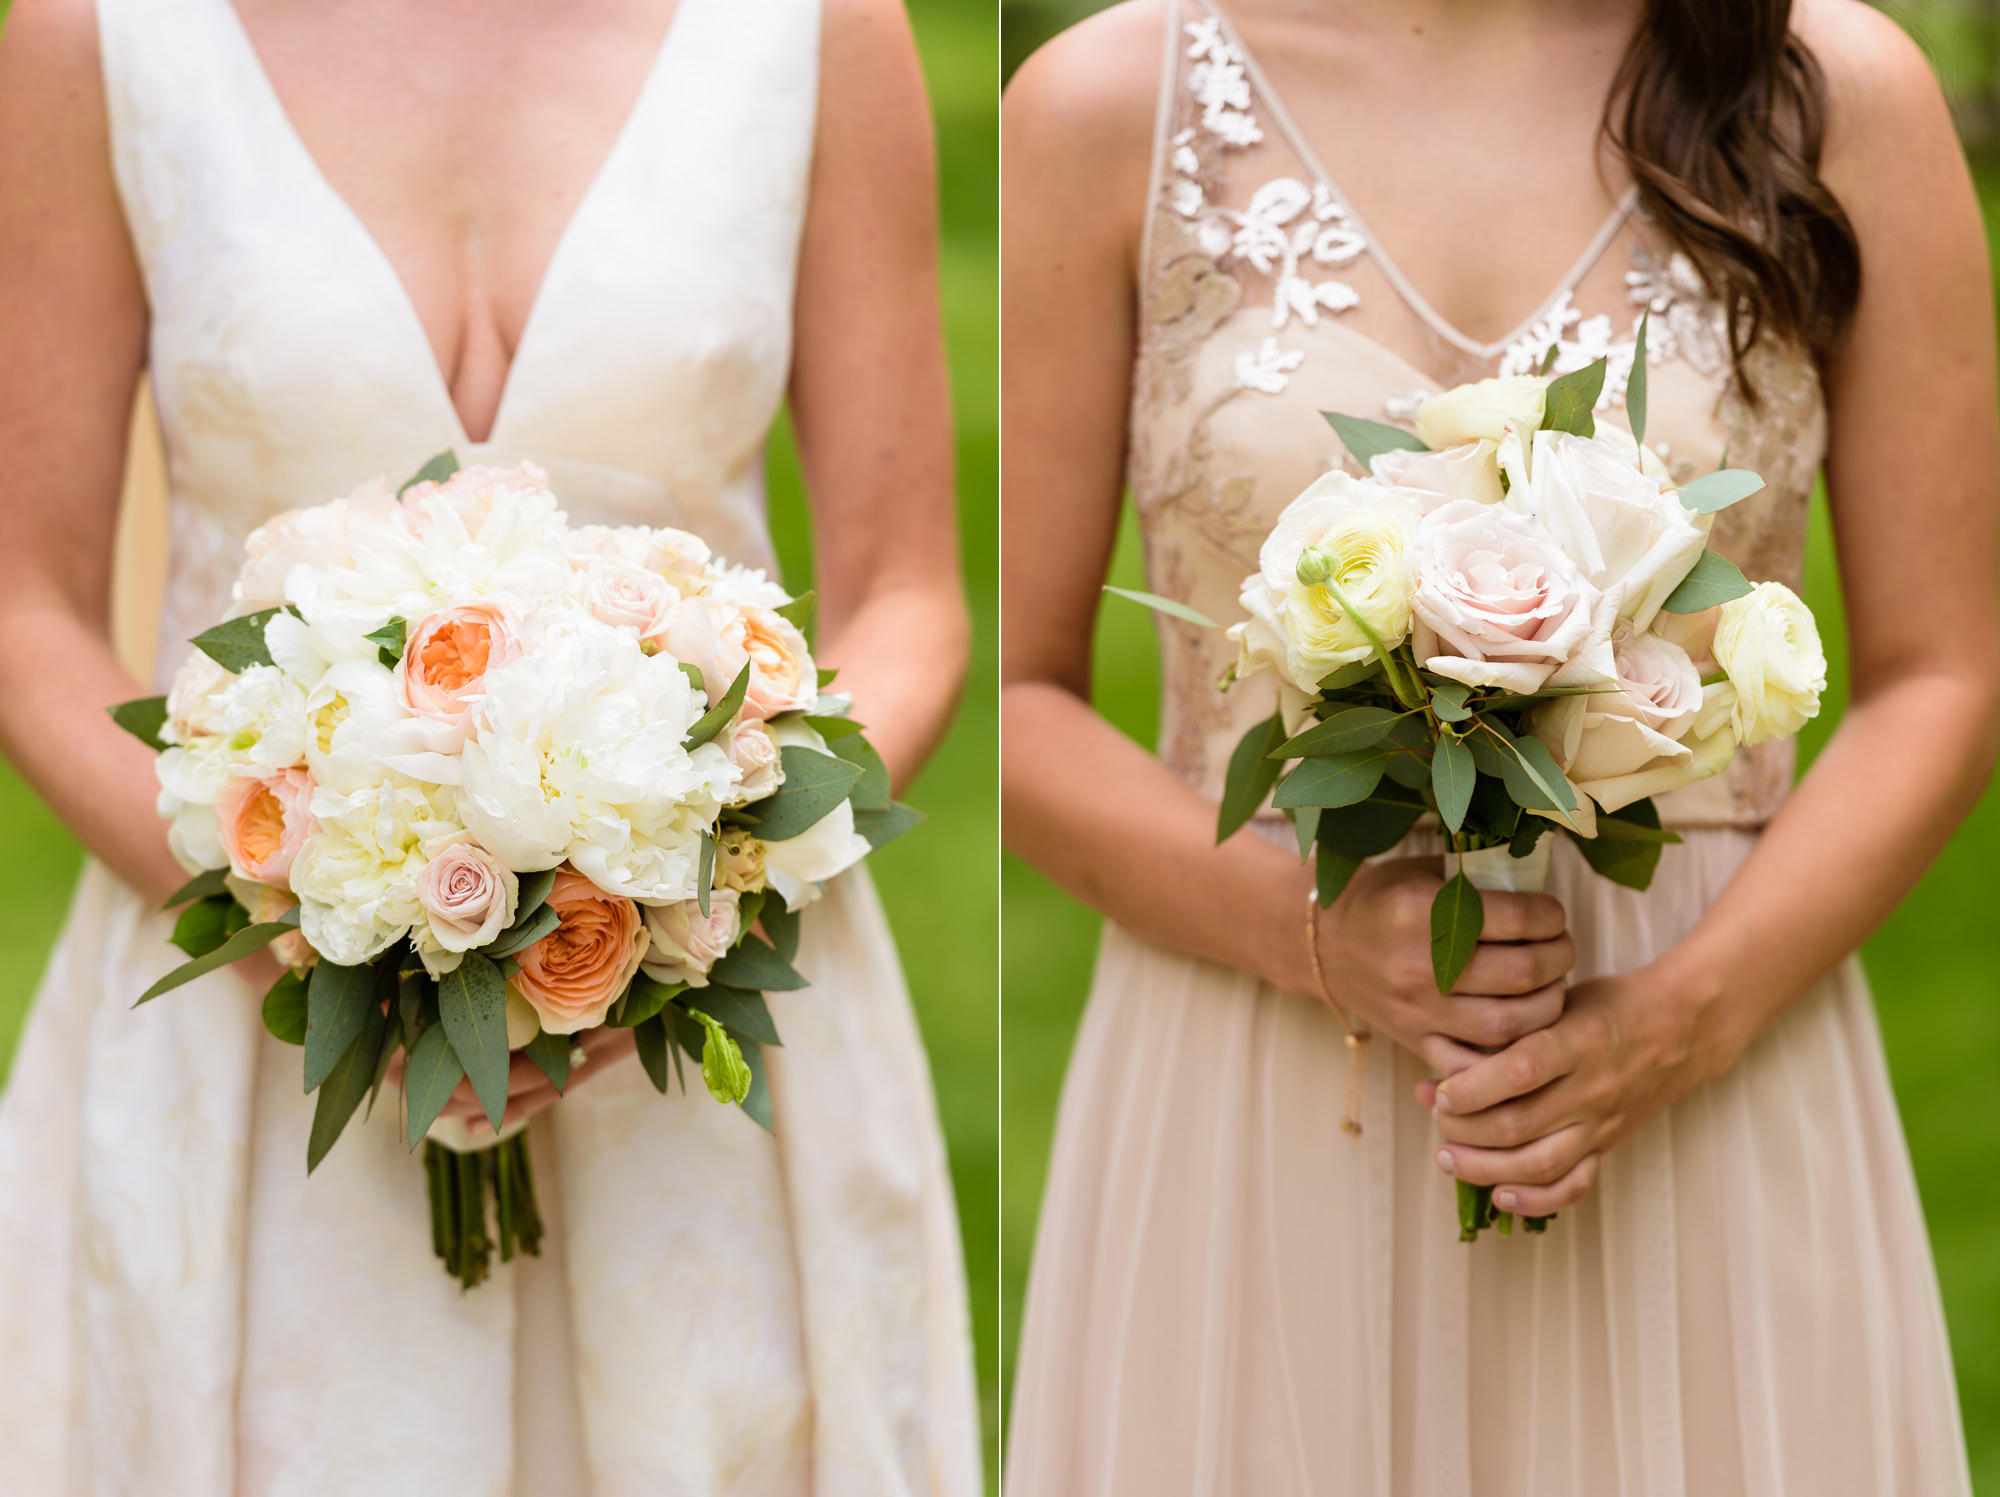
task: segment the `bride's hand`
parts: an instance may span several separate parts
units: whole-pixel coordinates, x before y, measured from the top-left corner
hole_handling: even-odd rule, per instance
[[[1564,979],[1576,955],[1561,902],[1547,895],[1483,892],[1484,926],[1480,945],[1449,996],[1437,993],[1430,951],[1431,904],[1442,883],[1438,858],[1400,858],[1364,864],[1332,907],[1321,912],[1320,951],[1328,991],[1347,1009],[1448,1077],[1482,1059],[1482,1050],[1505,1046],[1555,1022],[1564,1007]]]
[[[528,1118],[557,1102],[562,1095],[532,1060],[519,1050],[510,1057],[508,1102],[502,1120],[503,1127]],[[631,1029],[603,1027],[572,1037],[584,1049],[586,1058],[580,1065],[573,1062],[567,1085],[567,1092],[589,1082],[635,1049]],[[462,1080],[440,1112],[463,1121],[475,1136],[491,1130],[469,1080]],[[400,1085],[405,1056],[399,1051],[392,1060],[388,1085]]]
[[[1733,1047],[1716,1032],[1713,1006],[1699,1001],[1698,990],[1653,968],[1577,984],[1558,1021],[1439,1083],[1420,1083],[1418,1101],[1431,1105],[1443,1140],[1438,1165],[1461,1180],[1495,1187],[1494,1206],[1520,1214],[1544,1217],[1577,1202],[1593,1184],[1601,1155],[1730,1062]]]

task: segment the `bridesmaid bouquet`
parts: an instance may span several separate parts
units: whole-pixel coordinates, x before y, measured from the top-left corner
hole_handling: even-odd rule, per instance
[[[113,718],[154,747],[172,850],[195,876],[168,904],[183,907],[171,938],[191,959],[141,994],[141,1003],[269,945],[287,968],[262,1002],[270,1033],[303,1049],[304,1089],[318,1093],[306,1164],[316,1169],[365,1098],[372,1109],[399,1049],[408,1143],[425,1142],[435,1251],[467,1288],[485,1278],[493,1248],[485,1197],[494,1197],[500,1257],[537,1250],[541,1231],[525,1140],[503,1121],[516,1054],[561,1092],[585,1055],[575,1037],[599,1026],[630,1028],[646,1074],[663,1094],[688,1059],[710,1095],[772,1126],[762,1047],[780,1043],[763,993],[806,986],[794,966],[801,909],[835,876],[921,819],[890,799],[886,768],[812,659],[803,631],[812,607],[755,571],[719,562],[697,536],[670,529],[571,527],[539,468],[459,468],[446,453],[394,493],[380,480],[338,500],[280,515],[250,536],[228,620],[200,635],[169,696],[121,704]],[[493,1132],[439,1115],[464,1080]]]
[[[1449,992],[1474,953],[1484,920],[1479,888],[1542,889],[1554,830],[1569,838],[1599,875],[1643,891],[1671,841],[1650,798],[1721,772],[1738,748],[1792,735],[1817,712],[1827,667],[1811,611],[1782,583],[1753,583],[1706,542],[1712,515],[1764,487],[1757,474],[1727,467],[1677,487],[1645,446],[1644,324],[1626,400],[1633,434],[1594,422],[1606,361],[1566,375],[1489,379],[1426,399],[1410,431],[1340,414],[1326,417],[1369,477],[1329,472],[1285,508],[1240,596],[1249,618],[1228,630],[1240,653],[1224,683],[1259,674],[1277,682],[1281,709],[1245,734],[1232,756],[1219,813],[1218,839],[1232,835],[1269,797],[1293,821],[1301,856],[1314,856],[1319,903],[1331,905],[1366,858],[1389,851],[1428,812],[1441,823],[1452,873],[1432,905],[1432,959],[1438,991]],[[1489,1190],[1459,1183],[1462,1237],[1512,1222],[1492,1209]],[[1181,603],[1127,594],[1176,616],[1217,627]]]

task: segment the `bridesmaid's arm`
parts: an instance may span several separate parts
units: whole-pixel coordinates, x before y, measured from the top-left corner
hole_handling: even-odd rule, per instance
[[[936,193],[930,119],[916,52],[899,0],[829,0],[824,9],[818,137],[798,278],[791,407],[814,522],[819,662],[835,668],[899,789],[915,776],[948,726],[963,681],[970,638],[957,554],[950,404],[938,305]]]
[[[1584,1193],[1599,1155],[1701,1081],[1728,1068],[1787,1005],[1843,960],[1910,890],[1988,785],[2000,736],[2000,446],[1996,402],[1992,274],[1975,193],[1948,112],[1925,60],[1892,22],[1856,3],[1802,5],[1800,26],[1829,74],[1832,132],[1824,174],[1860,234],[1865,283],[1856,317],[1830,378],[1829,492],[1849,621],[1852,697],[1839,729],[1748,860],[1687,939],[1645,970],[1575,988],[1562,1020],[1439,1088],[1439,1121],[1456,1174],[1514,1190],[1514,1209],[1541,1215]]]
[[[91,0],[18,0],[0,35],[0,748],[91,852],[145,896],[162,899],[186,878],[169,853],[155,805],[154,753],[110,722],[106,706],[148,694],[115,660],[108,623],[113,543],[133,399],[145,358],[148,308],[114,184]]]

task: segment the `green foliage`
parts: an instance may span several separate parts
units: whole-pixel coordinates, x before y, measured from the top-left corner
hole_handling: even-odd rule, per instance
[[[1750,470],[1738,468],[1725,468],[1697,477],[1679,488],[1677,496],[1685,507],[1697,513],[1708,514],[1719,511],[1766,488],[1765,480]]]
[[[222,893],[186,905],[176,922],[170,941],[190,957],[199,958],[219,948],[234,934],[248,925],[247,914],[231,894]]]
[[[306,979],[287,969],[273,984],[266,994],[262,1004],[262,1018],[267,1029],[274,1037],[287,1044],[303,1046],[308,1028],[308,989]]]
[[[387,1027],[387,1018],[380,1005],[364,1004],[364,1023],[318,1089],[319,1093],[308,1141],[307,1166],[310,1174],[329,1152],[376,1078],[378,1059]]]
[[[265,625],[282,609],[273,607],[228,620],[194,637],[192,642],[225,670],[238,674],[254,666],[268,666],[274,664],[264,640]]]
[[[1103,591],[1210,630],[1219,630],[1221,626],[1190,606],[1154,593],[1106,585]]]
[[[154,750],[163,750],[169,746],[158,736],[167,718],[167,700],[163,695],[120,703],[107,709],[114,722]]]
[[[1542,429],[1564,432],[1587,438],[1595,435],[1594,407],[1602,391],[1607,367],[1607,359],[1600,359],[1581,369],[1555,377],[1546,390]]]
[[[690,1008],[687,1015],[700,1024],[705,1032],[702,1048],[701,1069],[704,1085],[715,1100],[722,1103],[739,1103],[747,1097],[752,1080],[751,1073],[736,1042],[718,1021],[704,1011]]]
[[[546,1030],[540,1030],[522,1051],[543,1073],[560,1094],[565,1091],[570,1069],[573,1041],[573,1036],[553,1034]]]
[[[834,756],[796,745],[784,745],[780,751],[785,782],[776,794],[747,808],[757,821],[756,834],[766,841],[788,840],[804,833],[845,800],[863,776],[862,768]]]
[[[322,1085],[351,1046],[354,1037],[363,1030],[376,984],[376,972],[373,964],[349,967],[322,960],[312,968],[308,984],[308,1021],[304,1047],[304,1091],[310,1093]]]
[[[386,668],[393,669],[400,663],[407,640],[408,620],[397,616],[376,630],[363,636],[378,645],[378,661]]]
[[[1665,844],[1681,842],[1679,835],[1661,830],[1659,814],[1649,798],[1626,805],[1615,813],[1598,812],[1595,837],[1586,839],[1566,829],[1568,836],[1596,872],[1620,885],[1642,891],[1649,887]]]
[[[1476,951],[1483,924],[1483,904],[1480,892],[1461,871],[1445,883],[1434,898],[1431,921],[1431,953],[1437,989],[1442,994],[1449,993]]]
[[[464,1069],[442,1024],[432,1024],[421,1033],[411,1050],[405,1073],[407,1109],[407,1139],[410,1149],[417,1146],[464,1076]]]
[[[625,992],[613,1005],[606,1017],[607,1027],[637,1027],[661,1012],[669,1002],[687,989],[686,983],[664,984],[641,971],[635,973]]]
[[[762,993],[713,983],[697,992],[701,1007],[740,1039],[748,1039],[775,1046],[782,1044]]]
[[[1735,565],[1716,551],[1704,551],[1692,569],[1661,605],[1662,611],[1679,614],[1696,613],[1746,595],[1752,590],[1751,585]]]
[[[774,950],[788,963],[796,958],[799,942],[799,913],[788,908],[781,896],[766,898],[757,918]]]
[[[1633,361],[1629,372],[1625,401],[1627,416],[1636,443],[1643,444],[1647,425],[1647,405],[1649,389],[1649,371],[1647,345],[1650,319],[1650,307],[1646,307],[1635,332]]]
[[[196,875],[174,892],[162,906],[163,910],[173,908],[190,900],[205,898],[225,891],[229,868],[218,868],[205,871]]]
[[[1279,785],[1272,804],[1280,809],[1311,805],[1327,808],[1343,807],[1365,800],[1382,780],[1389,759],[1402,751],[1392,747],[1379,745],[1352,753],[1317,756],[1306,759]]]
[[[855,811],[888,812],[892,807],[889,772],[879,754],[863,736],[854,734],[838,738],[829,745],[834,755],[860,768],[863,774],[850,791],[849,800]]]
[[[807,628],[813,614],[815,605],[815,591],[808,589],[774,611],[803,633]]]
[[[1385,452],[1401,450],[1427,451],[1426,445],[1411,432],[1375,421],[1324,411],[1324,416],[1364,473],[1369,472],[1373,458]]]
[[[668,1092],[669,1082],[667,1054],[669,1045],[666,1013],[660,1013],[635,1026],[633,1030],[636,1052],[646,1074],[656,1089],[663,1095]]]
[[[898,801],[885,810],[855,810],[854,815],[855,829],[869,842],[872,850],[879,850],[928,818],[923,813]]]
[[[190,981],[251,954],[297,926],[297,912],[295,908],[279,921],[249,925],[238,931],[221,945],[205,955],[185,963],[154,983],[134,1002],[133,1007],[139,1006]]]
[[[797,990],[808,986],[807,980],[771,947],[753,936],[746,936],[739,944],[716,961],[708,974],[711,981],[735,988],[768,992]]]
[[[454,451],[448,449],[431,457],[408,479],[396,490],[399,501],[409,489],[423,482],[442,483],[460,470],[460,464]]]
[[[741,707],[747,691],[752,665],[746,662],[722,698],[698,719],[689,731],[683,746],[690,752],[714,739],[729,723]]]
[[[509,1052],[505,1016],[505,985],[497,965],[479,952],[466,952],[457,969],[438,979],[438,1000],[441,1022],[487,1116],[496,1133],[501,1125],[508,1093]]]
[[[1426,807],[1419,791],[1386,781],[1377,785],[1369,796],[1349,806],[1322,810],[1318,831],[1322,855],[1328,850],[1353,859],[1365,859],[1387,851],[1408,834]]]
[[[561,924],[561,914],[544,902],[540,904],[524,918],[518,915],[515,921],[483,950],[483,954],[494,960],[519,954],[554,932]]]
[[[1380,706],[1358,705],[1337,710],[1315,725],[1274,749],[1267,757],[1278,760],[1327,755],[1343,755],[1367,748],[1381,741],[1396,723],[1399,714]]]
[[[1282,720],[1275,712],[1272,717],[1246,731],[1232,754],[1219,807],[1217,838],[1218,845],[1244,826],[1257,811],[1277,780],[1282,765],[1271,760],[1269,755],[1285,738]]]
[[[1477,774],[1471,749],[1458,739],[1447,733],[1439,738],[1432,760],[1432,787],[1440,820],[1453,833],[1459,832],[1470,804]]]

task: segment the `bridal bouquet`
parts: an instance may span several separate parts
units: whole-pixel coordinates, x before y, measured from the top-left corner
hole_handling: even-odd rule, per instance
[[[168,904],[183,907],[171,939],[192,958],[143,993],[141,1003],[268,945],[288,968],[262,1002],[266,1027],[303,1051],[304,1089],[318,1092],[306,1167],[317,1168],[365,1097],[372,1109],[400,1049],[407,1141],[426,1144],[435,1251],[467,1288],[485,1277],[493,1246],[485,1198],[493,1195],[500,1255],[536,1251],[541,1229],[524,1138],[503,1123],[515,1053],[561,1091],[585,1056],[575,1037],[599,1026],[630,1028],[645,1071],[663,1093],[688,1058],[710,1095],[772,1126],[762,1047],[780,1042],[762,994],[806,985],[794,966],[799,912],[831,878],[920,819],[890,799],[886,769],[812,660],[804,633],[812,595],[793,599],[761,572],[723,564],[698,537],[672,529],[571,527],[538,468],[459,468],[445,453],[395,493],[379,480],[342,499],[281,515],[250,536],[228,619],[199,637],[169,696],[122,704],[112,716],[159,750],[160,808],[177,858],[196,875]],[[439,1115],[464,1079],[493,1133]]]
[[[1240,595],[1248,619],[1228,630],[1240,651],[1227,680],[1260,674],[1277,682],[1281,710],[1246,733],[1231,757],[1217,837],[1239,829],[1269,797],[1293,821],[1301,856],[1314,856],[1319,902],[1331,905],[1366,858],[1389,851],[1428,812],[1442,825],[1452,876],[1433,901],[1431,954],[1438,991],[1449,993],[1475,950],[1484,920],[1479,888],[1541,890],[1554,831],[1571,839],[1595,872],[1636,890],[1649,887],[1667,832],[1650,797],[1719,773],[1739,748],[1795,734],[1817,711],[1827,667],[1810,610],[1783,584],[1751,582],[1706,543],[1712,514],[1764,487],[1757,474],[1728,467],[1677,487],[1645,446],[1644,326],[1626,403],[1635,436],[1593,420],[1606,362],[1562,376],[1490,379],[1433,396],[1417,409],[1414,432],[1339,414],[1327,417],[1368,477],[1326,474],[1283,511]],[[1513,1226],[1483,1188],[1459,1183],[1462,1236]],[[1127,594],[1192,622],[1217,627],[1177,602]]]

